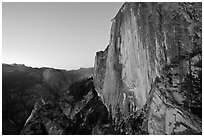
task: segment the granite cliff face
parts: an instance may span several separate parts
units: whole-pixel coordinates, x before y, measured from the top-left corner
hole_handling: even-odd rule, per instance
[[[201,33],[201,7],[202,3],[125,3],[119,11],[115,18],[112,19],[112,23],[109,46],[103,51],[97,52],[95,59],[94,74],[94,84],[99,95],[102,97],[103,101],[109,109],[114,120],[120,122],[122,121],[118,117],[118,109],[124,118],[143,110],[144,116],[144,120],[142,126],[148,134],[196,134],[202,132],[201,123],[201,119],[194,115],[189,111],[185,109],[185,104],[189,105],[189,97],[184,91],[185,89],[184,83],[188,75],[192,76],[193,71],[201,69],[200,67],[195,67],[201,60],[201,42],[202,38]],[[192,85],[186,89],[188,91],[193,90]],[[201,82],[197,85],[201,86]],[[195,75],[199,75],[197,72]],[[184,103],[186,100],[188,103]]]
[[[56,135],[69,134],[73,135],[86,134],[118,135],[145,134],[202,134],[202,51],[202,17],[201,19],[202,10],[201,3],[125,3],[112,21],[112,25],[109,45],[105,50],[96,53],[94,71],[93,75],[93,68],[81,68],[77,70],[66,71],[49,68],[34,68],[16,64],[12,65],[2,64],[2,70],[2,132],[4,134],[43,134]]]

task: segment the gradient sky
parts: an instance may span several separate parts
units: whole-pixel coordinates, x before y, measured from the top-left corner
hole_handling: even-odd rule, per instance
[[[23,64],[34,67],[50,67],[62,69],[77,69],[81,67],[94,67],[95,52],[105,49],[109,42],[110,36],[111,20],[117,13],[123,3],[85,3],[72,3],[68,2],[64,3],[15,3],[6,3],[4,2],[2,6],[2,29],[3,33],[2,46],[2,61],[9,64],[14,63]]]

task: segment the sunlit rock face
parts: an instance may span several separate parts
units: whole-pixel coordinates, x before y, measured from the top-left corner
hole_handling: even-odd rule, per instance
[[[50,86],[57,96],[58,95],[63,95],[63,92],[67,90],[71,84],[72,83],[72,79],[71,75],[67,73],[62,71],[63,70],[50,69],[46,69],[43,73],[43,79],[44,77],[43,81]]]
[[[116,111],[119,107],[123,116],[127,116],[136,111],[142,109],[145,105],[149,106],[147,113],[147,130],[149,134],[178,134],[188,130],[191,130],[197,132],[201,132],[201,124],[197,118],[192,120],[192,116],[188,112],[184,112],[181,107],[184,97],[180,94],[181,88],[180,86],[173,86],[182,82],[185,76],[189,71],[189,63],[185,59],[176,63],[175,59],[186,53],[186,52],[191,53],[193,49],[192,42],[193,25],[198,26],[185,11],[185,5],[174,3],[125,3],[119,11],[115,18],[112,20],[112,24],[109,45],[103,53],[103,51],[97,52],[95,59],[94,74],[94,84],[99,95],[103,98],[103,102],[112,110],[112,116],[116,118]],[[171,65],[174,61],[174,66]]]

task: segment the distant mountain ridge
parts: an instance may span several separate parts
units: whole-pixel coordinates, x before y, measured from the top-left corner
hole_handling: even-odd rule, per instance
[[[20,64],[2,64],[2,101],[3,121],[2,119],[3,125],[3,134],[19,134],[26,120],[30,114],[36,102],[40,99],[42,99],[46,101],[55,99],[60,97],[65,92],[69,89],[70,85],[79,80],[93,76],[93,68],[81,68],[78,70],[69,70],[71,71],[48,68],[36,68],[28,67],[24,65]]]
[[[177,135],[202,134],[202,43],[202,11],[202,3],[187,3],[183,2],[177,3],[137,3],[124,3],[118,13],[112,21],[109,44],[105,50],[97,52],[95,57],[94,72],[92,68],[67,71],[50,68],[33,68],[22,65],[3,65],[3,130],[3,134],[44,135],[62,135],[66,134],[71,135],[89,134],[96,135]]]

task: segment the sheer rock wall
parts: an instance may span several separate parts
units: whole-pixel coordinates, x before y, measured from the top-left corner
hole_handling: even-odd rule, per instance
[[[179,62],[177,66],[170,67],[174,59],[186,52],[190,52],[192,49],[191,41],[192,25],[192,21],[181,5],[177,3],[125,3],[121,8],[118,13],[112,21],[112,25],[110,35],[110,40],[109,45],[104,52],[102,51],[96,53],[94,71],[94,84],[99,95],[103,98],[103,102],[112,110],[112,117],[116,117],[117,110],[119,109],[123,116],[127,116],[134,112],[143,108],[145,104],[149,106],[147,120],[148,118],[147,129],[149,134],[171,134],[182,133],[189,130],[197,132],[201,132],[201,124],[199,120],[187,112],[185,112],[180,106],[183,100],[182,95],[178,92],[182,89],[179,86],[172,89],[172,85],[177,84],[183,81],[184,77],[189,71],[189,66],[188,62],[184,60]],[[171,78],[171,86],[169,86],[168,74],[179,74]],[[154,89],[151,94],[149,92]]]

